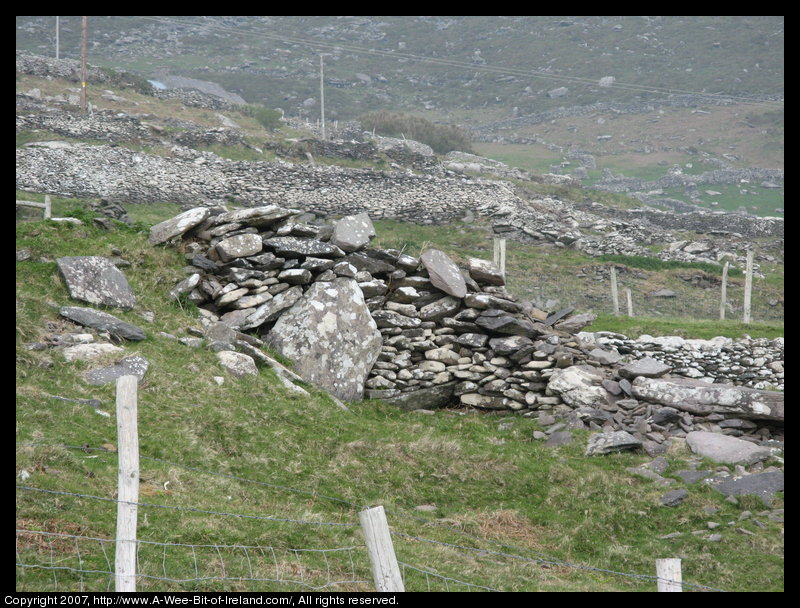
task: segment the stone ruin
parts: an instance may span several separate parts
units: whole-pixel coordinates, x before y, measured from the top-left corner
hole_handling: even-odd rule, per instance
[[[674,365],[657,360],[655,351],[613,348],[614,341],[580,331],[595,317],[573,314],[570,308],[548,314],[506,292],[503,274],[493,263],[472,257],[461,267],[440,250],[428,249],[418,257],[396,250],[369,247],[377,233],[365,212],[328,223],[300,210],[270,205],[236,210],[205,207],[192,208],[152,228],[150,238],[152,244],[180,241],[188,259],[187,275],[171,292],[172,299],[185,298],[198,306],[211,349],[230,350],[233,340],[215,339],[214,335],[251,335],[291,360],[298,375],[341,400],[379,399],[409,410],[456,406],[516,413],[561,422],[553,427],[584,428],[619,433],[654,455],[664,451],[670,437],[685,437],[692,432],[716,432],[760,443],[783,439],[783,392],[735,386],[727,375],[720,379],[696,374],[670,375]],[[783,339],[770,342],[770,358],[782,387]]]

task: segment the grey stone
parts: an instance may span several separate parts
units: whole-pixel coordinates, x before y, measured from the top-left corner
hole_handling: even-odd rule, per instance
[[[467,293],[466,283],[458,267],[444,252],[434,249],[430,249],[421,254],[421,260],[429,274],[431,282],[435,287],[448,294],[457,298],[463,298]]]
[[[685,378],[653,379],[638,377],[632,383],[633,394],[637,397],[651,402],[669,406],[692,414],[705,416],[716,413],[733,414],[740,418],[784,421],[784,393],[775,391],[764,391],[726,384],[714,384]]]
[[[359,400],[363,397],[364,385],[366,378],[380,354],[382,343],[381,335],[367,307],[362,293],[354,279],[339,277],[330,282],[313,284],[296,303],[282,314],[265,339],[281,354],[295,361],[294,371],[306,380],[330,392],[340,400]]]
[[[170,300],[177,300],[182,295],[191,292],[199,283],[201,278],[199,273],[194,273],[182,281],[181,281],[170,291],[168,296]]]
[[[92,343],[90,344],[79,344],[64,348],[63,353],[65,361],[86,360],[92,360],[112,354],[121,354],[125,349],[106,343]]]
[[[506,337],[490,339],[489,346],[496,354],[502,356],[514,354],[523,348],[530,346],[533,347],[534,343],[530,338],[523,336],[511,336]]]
[[[60,315],[72,321],[84,326],[104,331],[118,338],[135,341],[144,340],[146,337],[143,330],[136,326],[125,322],[118,318],[108,313],[88,308],[78,307],[62,307],[59,312]]]
[[[229,262],[235,259],[255,255],[261,252],[263,247],[262,241],[260,235],[247,233],[230,237],[221,241],[215,246],[220,258],[224,262]]]
[[[477,258],[470,258],[467,262],[467,267],[470,275],[476,282],[484,284],[499,286],[505,285],[505,278],[499,267],[491,262]]]
[[[263,324],[276,320],[283,311],[291,307],[303,294],[302,287],[296,285],[285,291],[283,291],[276,295],[270,300],[259,306],[247,317],[241,328],[243,330],[253,329]]]
[[[502,316],[486,316],[482,315],[475,320],[475,324],[492,332],[509,335],[517,335],[531,337],[535,337],[540,335],[533,323],[525,319],[514,317],[504,313]]]
[[[769,448],[762,447],[747,441],[730,436],[706,431],[694,431],[687,434],[686,442],[690,449],[696,454],[724,464],[740,464],[746,466],[765,460],[771,456]]]
[[[626,378],[630,380],[642,376],[648,378],[654,378],[662,376],[671,370],[670,366],[664,364],[650,357],[646,357],[637,361],[621,367],[618,372],[621,377]]]
[[[292,215],[300,214],[301,210],[283,208],[273,205],[268,205],[259,207],[241,209],[223,213],[215,217],[215,225],[221,225],[227,223],[234,223],[261,228],[265,228]]]
[[[592,407],[605,405],[608,401],[608,392],[601,385],[602,377],[594,373],[588,368],[577,366],[573,366],[555,370],[549,380],[548,387],[550,391],[559,395],[564,402],[575,407],[587,406]]]
[[[588,456],[609,454],[613,452],[636,449],[641,447],[642,442],[625,431],[616,431],[608,433],[600,433],[592,435],[589,439],[585,455]]]
[[[59,270],[64,278],[70,296],[74,299],[93,304],[129,309],[135,307],[136,299],[125,276],[108,258],[97,256],[69,256],[56,259]]]
[[[621,355],[616,350],[610,351],[604,350],[599,348],[595,348],[588,353],[589,358],[604,365],[612,365],[616,363],[621,359]],[[616,389],[619,390],[618,384]]]
[[[522,306],[509,300],[484,293],[471,293],[464,296],[464,301],[467,306],[481,310],[490,309],[499,309],[507,312],[518,313],[522,312]]]
[[[227,372],[236,378],[242,378],[249,375],[258,375],[258,371],[253,358],[248,355],[234,351],[223,350],[216,353],[220,363]]]
[[[446,296],[435,301],[420,308],[419,315],[422,320],[429,321],[438,321],[453,314],[458,311],[461,306],[461,299],[451,296]]]
[[[384,401],[388,404],[396,406],[406,410],[427,409],[438,409],[447,406],[453,399],[456,382],[449,382],[411,392],[401,393],[396,396],[384,398]]]
[[[762,473],[758,473],[711,483],[710,486],[727,496],[750,495],[755,495],[761,498],[767,506],[771,506],[774,494],[780,492],[784,492],[784,475],[783,471],[769,471]]]
[[[324,258],[337,258],[342,257],[346,254],[337,246],[322,242],[315,239],[291,237],[274,237],[263,240],[264,246],[274,250],[277,255],[287,258],[298,258],[310,256]]]
[[[116,381],[120,376],[132,375],[141,380],[149,367],[149,362],[141,356],[135,355],[123,359],[113,366],[92,370],[86,373],[84,377],[89,384],[96,385],[100,385]]]
[[[688,496],[688,491],[684,489],[679,489],[668,492],[661,496],[660,501],[662,505],[671,507],[676,506],[683,502]]]
[[[159,244],[167,241],[172,238],[182,235],[200,224],[208,218],[210,214],[210,210],[205,207],[197,207],[181,213],[170,219],[153,226],[150,230],[149,240],[151,244]]]
[[[713,472],[709,470],[694,471],[690,470],[683,470],[675,472],[685,483],[689,484],[693,484],[708,478],[712,476]]]
[[[353,252],[364,247],[377,235],[374,227],[367,213],[360,213],[360,214],[344,217],[335,224],[333,233],[329,242],[333,245],[337,246],[345,252]]]

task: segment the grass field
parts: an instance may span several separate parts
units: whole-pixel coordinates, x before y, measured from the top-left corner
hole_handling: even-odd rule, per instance
[[[742,511],[763,512],[760,500],[743,496],[735,506],[709,488],[691,485],[689,498],[674,509],[660,506],[661,485],[625,470],[651,460],[643,454],[630,453],[591,458],[582,456],[587,432],[576,432],[573,443],[551,449],[532,439],[537,420],[509,413],[479,414],[447,409],[428,415],[407,412],[373,401],[349,404],[349,413],[308,385],[309,397],[287,390],[266,367],[255,377],[218,384],[213,377],[224,376],[213,351],[186,346],[165,334],[181,337],[198,324],[191,309],[168,301],[167,292],[183,275],[184,258],[179,250],[148,245],[146,226],[174,210],[168,205],[130,210],[140,224],[104,231],[88,222],[82,226],[32,221],[17,224],[16,247],[30,250],[31,260],[16,264],[16,523],[17,591],[107,590],[112,583],[117,453],[113,385],[91,386],[83,378],[88,362],[66,362],[58,349],[31,350],[26,346],[76,331],[58,317],[58,306],[72,304],[54,261],[62,255],[120,255],[131,264],[123,269],[138,299],[134,311],[112,313],[145,329],[147,340],[123,345],[127,354],[143,355],[151,364],[139,387],[140,483],[139,534],[139,590],[368,591],[372,585],[357,514],[364,505],[384,505],[408,590],[597,591],[653,591],[655,558],[682,557],[684,582],[729,591],[783,591],[783,523],[758,516],[764,527],[740,518]],[[402,243],[412,255],[428,241],[464,255],[484,254],[489,246],[480,232],[467,229],[437,235],[417,226],[404,232],[397,225],[392,236],[381,237],[386,245]],[[684,487],[675,472],[693,465],[692,455],[676,449],[667,456],[673,487]],[[720,543],[707,540],[708,521],[722,522]],[[54,214],[65,213],[82,201],[55,199]],[[381,223],[378,233],[393,232]],[[772,508],[783,508],[780,496]]]

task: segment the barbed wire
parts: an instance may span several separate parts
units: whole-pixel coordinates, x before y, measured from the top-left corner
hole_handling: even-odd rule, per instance
[[[16,485],[17,489],[44,493],[77,497],[110,502],[148,507],[168,509],[213,515],[234,517],[277,522],[304,524],[308,525],[354,527],[359,526],[359,523],[335,522],[320,522],[308,520],[300,520],[288,518],[278,518],[274,517],[206,510],[193,507],[186,507],[174,505],[166,505],[151,503],[119,500],[119,499],[98,496],[85,494],[40,488],[30,486]]]
[[[450,582],[465,586],[470,590],[473,588],[496,592],[502,592],[500,590],[486,586],[471,583],[459,580],[436,573],[429,570],[422,569],[400,561],[397,562],[401,569],[401,574],[405,585],[407,578],[405,572],[406,568],[425,575],[427,586],[427,591],[431,591],[430,577],[434,577],[443,581],[446,587],[446,591],[450,591],[448,583]]]
[[[169,543],[137,539],[137,578],[181,584],[215,581],[246,582],[268,582],[299,585],[316,591],[342,585],[371,584],[370,580],[358,578],[352,555],[353,551],[363,549],[365,545],[356,545],[324,549],[300,548],[278,549],[272,546],[248,545]],[[81,590],[84,584],[83,575],[90,574],[116,576],[104,546],[117,543],[114,539],[17,528],[17,567],[48,570],[54,572],[61,571],[81,574]],[[305,554],[323,557],[325,564],[325,584],[315,584],[304,578],[288,578],[281,576],[281,564],[289,570],[289,560],[277,558],[279,553],[293,556],[297,562],[297,570],[302,576],[306,570],[300,561],[300,555]],[[37,535],[49,539],[50,553],[50,564],[26,563],[19,552],[19,535]],[[167,573],[167,548],[191,549],[193,564],[194,576],[178,578]],[[99,543],[108,569],[84,568],[78,540]],[[74,541],[78,555],[78,567],[56,564],[53,547],[53,539],[69,539]],[[201,575],[197,549],[213,549],[218,557],[222,575]],[[141,552],[143,547],[162,548],[161,574],[148,573],[142,565]],[[257,576],[248,550],[265,555],[269,553],[275,566],[275,577]],[[224,551],[242,551],[247,562],[246,575],[232,576],[223,556]],[[349,578],[334,579],[328,554],[347,553],[349,563]],[[54,582],[58,584],[57,577]]]
[[[396,531],[390,531],[393,536],[446,547],[463,552],[493,556],[552,566],[558,566],[617,575],[646,580],[659,581],[657,576],[623,572],[591,566],[562,561],[529,549],[524,549],[498,541],[473,535],[457,527],[416,516],[390,510],[386,510],[387,515],[399,516],[416,520],[427,525],[434,525],[460,534],[473,540],[494,545],[501,548],[515,551],[516,553],[471,547],[423,537]],[[360,510],[370,505],[361,505],[338,498],[289,487],[202,469],[154,457],[140,456],[141,459],[153,460],[172,466],[179,466],[193,471],[279,489],[306,494],[346,504]],[[35,490],[50,493],[65,494],[118,502],[113,499],[89,496],[57,491],[32,488],[25,486],[17,486],[18,488]],[[85,446],[69,446],[62,444],[42,444],[24,443],[23,445],[38,445],[53,446],[113,453],[101,448],[89,448]],[[725,592],[723,590],[699,584],[686,582],[682,585],[710,591]],[[276,520],[302,523],[319,523],[300,520]],[[243,516],[251,518],[275,520],[264,516]],[[539,557],[531,557],[518,554],[527,551]],[[339,523],[326,525],[354,526],[359,524],[348,524]],[[210,512],[215,514],[239,516],[234,514]],[[158,505],[146,504],[146,506],[162,506]],[[163,506],[166,508],[176,508],[178,507]]]
[[[459,545],[398,532],[392,531],[392,536],[448,547],[456,550],[530,562],[553,566],[558,566],[617,575],[644,580],[659,581],[666,581],[658,576],[629,573],[579,564],[549,559],[532,558],[524,556]],[[711,591],[724,592],[723,590],[703,585],[684,582],[683,585]]]

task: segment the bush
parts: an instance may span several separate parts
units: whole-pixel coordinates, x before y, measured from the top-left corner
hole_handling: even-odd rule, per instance
[[[404,114],[380,111],[366,114],[360,118],[361,126],[363,130],[376,132],[378,134],[389,137],[405,137],[428,145],[438,154],[443,154],[455,150],[466,152],[473,152],[469,135],[464,129],[454,125],[437,125],[423,118]]]
[[[248,107],[250,115],[266,129],[269,130],[275,130],[282,125],[282,113],[278,110],[266,108],[265,106],[252,105]]]

